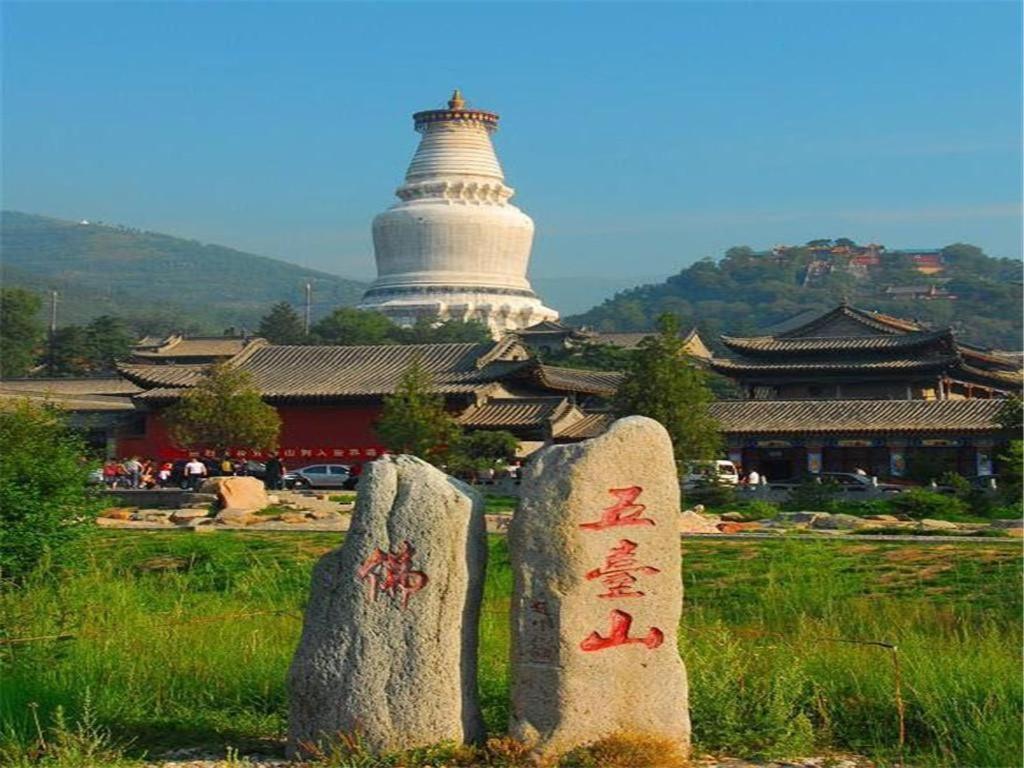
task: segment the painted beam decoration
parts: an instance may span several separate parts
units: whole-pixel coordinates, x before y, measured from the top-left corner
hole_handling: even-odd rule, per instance
[[[301,639],[289,672],[288,754],[296,757],[315,753],[315,746],[349,734],[375,752],[403,750],[445,741],[472,742],[483,739],[483,726],[477,694],[477,632],[487,550],[482,498],[473,490],[416,457],[388,456],[367,465],[363,474],[350,530],[342,546],[324,556],[315,568]]]
[[[546,753],[561,752],[618,732],[644,733],[673,741],[681,753],[688,753],[690,730],[686,673],[675,642],[683,603],[678,529],[679,489],[670,438],[662,426],[649,418],[631,417],[616,421],[604,435],[579,444],[549,447],[535,456],[527,466],[522,485],[524,496],[510,527],[509,545],[514,574],[511,735]]]

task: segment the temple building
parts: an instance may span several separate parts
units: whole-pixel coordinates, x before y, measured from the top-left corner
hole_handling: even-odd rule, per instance
[[[720,421],[730,457],[748,471],[755,469],[772,479],[792,478],[809,473],[862,470],[877,476],[897,478],[916,474],[915,469],[939,467],[965,475],[991,474],[1001,444],[1008,439],[997,418],[1007,396],[1021,391],[1022,377],[1018,360],[957,341],[949,328],[930,330],[912,322],[844,305],[786,326],[785,330],[757,337],[720,337],[732,355],[712,358],[711,368],[737,382],[746,399],[714,403],[712,413]]]
[[[780,333],[754,337],[721,336],[722,343],[733,353],[729,356],[713,358],[711,368],[737,381],[748,399],[913,399],[936,400],[1004,397],[1021,390],[1022,374],[1017,360],[957,341],[951,328],[930,330],[912,322],[843,305]]]
[[[600,433],[606,422],[591,415],[602,412],[606,399],[615,393],[622,374],[545,366],[512,336],[498,342],[371,346],[290,346],[253,343],[229,360],[232,366],[250,373],[265,402],[274,406],[282,420],[279,451],[289,468],[331,459],[345,463],[373,460],[386,450],[373,428],[383,409],[383,397],[396,391],[403,373],[416,361],[430,375],[434,392],[443,396],[448,410],[466,428],[478,430],[508,430],[520,438],[524,455],[546,442],[583,439]],[[189,454],[172,442],[161,412],[202,379],[210,366],[130,362],[119,365],[119,373],[135,387],[131,397],[143,422],[131,433],[122,433],[117,439],[117,454],[155,457],[163,459],[180,458]],[[262,455],[239,445],[232,455],[258,458]]]
[[[406,173],[405,182],[396,192],[399,202],[373,220],[373,237],[378,277],[364,295],[359,308],[381,312],[400,325],[411,325],[419,319],[478,321],[488,326],[494,335],[558,318],[557,312],[544,306],[532,289],[526,276],[534,232],[533,220],[510,202],[515,190],[505,184],[503,172],[490,139],[499,122],[498,114],[468,107],[457,90],[445,109],[423,111],[413,114],[415,129],[422,137]]]

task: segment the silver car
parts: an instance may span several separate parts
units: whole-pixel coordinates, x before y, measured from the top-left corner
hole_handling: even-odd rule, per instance
[[[287,473],[283,476],[284,487],[293,489],[314,488],[336,488],[349,490],[355,487],[357,477],[353,475],[350,467],[346,465],[334,464],[319,464],[307,466]]]

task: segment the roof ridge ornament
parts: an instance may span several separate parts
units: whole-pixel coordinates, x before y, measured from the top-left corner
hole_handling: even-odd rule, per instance
[[[449,109],[454,110],[461,110],[465,108],[465,101],[461,93],[460,89],[456,88],[453,92],[448,104]]]

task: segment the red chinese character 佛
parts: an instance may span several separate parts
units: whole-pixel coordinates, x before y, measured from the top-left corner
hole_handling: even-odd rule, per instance
[[[378,548],[370,555],[357,572],[359,578],[370,580],[370,600],[375,599],[379,593],[398,598],[403,609],[407,606],[410,596],[421,590],[429,582],[426,573],[411,569],[411,560],[416,550],[405,540],[395,552],[385,551]]]
[[[598,651],[617,646],[631,644],[641,644],[650,649],[656,648],[664,642],[664,633],[656,627],[651,627],[643,638],[629,638],[629,632],[632,622],[631,615],[617,609],[610,611],[610,620],[611,630],[608,637],[604,637],[596,631],[592,632],[580,643],[580,647],[583,651],[590,652]]]
[[[599,595],[600,598],[641,597],[646,593],[633,588],[638,574],[649,575],[660,573],[660,569],[650,566],[638,565],[634,555],[638,547],[638,543],[622,538],[609,552],[603,567],[593,569],[585,574],[587,580],[600,579],[608,591]]]
[[[649,526],[655,525],[655,521],[641,516],[646,509],[646,505],[634,503],[642,491],[641,486],[629,486],[631,487],[609,489],[609,493],[613,495],[617,500],[615,504],[604,509],[599,520],[580,524],[579,528],[591,530],[599,530],[612,527],[644,525]]]

